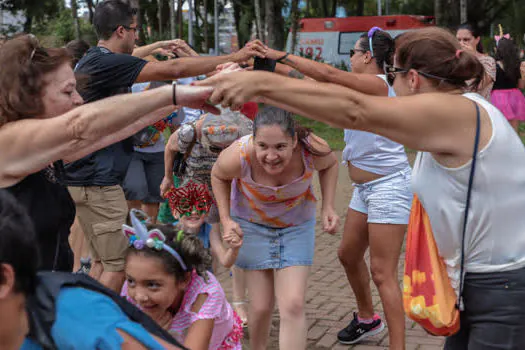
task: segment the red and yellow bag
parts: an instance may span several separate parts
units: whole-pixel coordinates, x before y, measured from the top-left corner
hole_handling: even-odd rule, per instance
[[[458,332],[460,327],[460,312],[457,306],[460,302],[451,284],[445,264],[439,254],[432,229],[429,217],[417,196],[414,195],[408,227],[405,257],[405,268],[403,280],[403,298],[404,310],[408,317],[420,324],[427,332],[439,336],[449,336]],[[466,197],[461,244],[460,275],[459,292],[460,298],[463,290],[463,280],[465,253],[465,237],[478,151],[480,132],[480,117],[479,106],[473,101],[476,111],[476,130],[471,167]]]
[[[416,195],[414,195],[407,233],[405,260],[405,270],[403,280],[403,296],[404,310],[408,317],[415,321],[431,334],[439,336],[449,336],[459,331],[459,311],[456,307],[456,295],[451,285],[444,262],[439,255],[428,215]]]

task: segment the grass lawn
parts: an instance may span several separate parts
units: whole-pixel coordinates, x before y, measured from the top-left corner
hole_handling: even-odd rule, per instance
[[[327,141],[330,146],[333,150],[343,150],[345,145],[344,140],[343,133],[343,129],[332,128],[326,124],[308,119],[300,116],[296,116],[296,120],[303,126],[312,129],[313,133]]]
[[[300,116],[296,116],[296,120],[303,126],[312,129],[313,133],[321,137],[328,142],[333,151],[343,150],[345,146],[343,135],[343,129],[332,128],[326,124],[316,121],[311,120]],[[525,123],[520,123],[519,134],[522,141],[525,145]],[[408,148],[405,148],[407,153],[414,153],[417,152]]]

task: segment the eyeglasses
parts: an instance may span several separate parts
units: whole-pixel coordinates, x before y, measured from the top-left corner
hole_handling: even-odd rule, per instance
[[[386,76],[387,82],[390,86],[393,86],[396,76],[396,74],[401,73],[406,73],[411,69],[405,69],[397,67],[384,63],[383,67],[385,76]],[[417,73],[427,78],[439,80],[440,82],[447,81],[451,81],[451,80],[447,78],[441,77],[427,73],[417,70],[415,70]]]
[[[136,33],[137,33],[141,30],[137,27],[132,27],[123,25],[119,25],[112,31],[116,31],[119,27],[122,27],[128,31],[132,30]]]
[[[352,57],[358,52],[366,53],[367,51],[368,50],[356,49],[351,49],[350,52],[350,57]]]

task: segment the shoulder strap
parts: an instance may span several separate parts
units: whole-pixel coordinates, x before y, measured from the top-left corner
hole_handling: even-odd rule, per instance
[[[480,129],[480,112],[479,107],[477,103],[473,101],[476,109],[476,131],[474,143],[474,149],[472,159],[471,168],[468,185],[467,193],[466,206],[464,214],[463,229],[462,233],[461,248],[460,271],[460,282],[458,300],[456,306],[456,308],[460,309],[462,304],[462,297],[464,280],[463,276],[464,272],[465,250],[465,237],[467,224],[470,205],[471,199],[471,195],[475,171],[478,151],[479,147]]]

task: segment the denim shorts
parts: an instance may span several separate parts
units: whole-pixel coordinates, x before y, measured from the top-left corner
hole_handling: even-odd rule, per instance
[[[315,239],[315,219],[307,221],[299,225],[286,228],[274,228],[250,222],[238,217],[232,217],[240,226],[244,234],[243,243],[240,249],[235,265],[242,269],[253,270],[280,269],[292,266],[311,266],[313,262]]]
[[[354,184],[355,188],[353,194],[349,207],[358,212],[368,215],[368,223],[387,224],[408,224],[413,194],[411,190],[411,168],[408,167],[403,170],[363,184]]]

